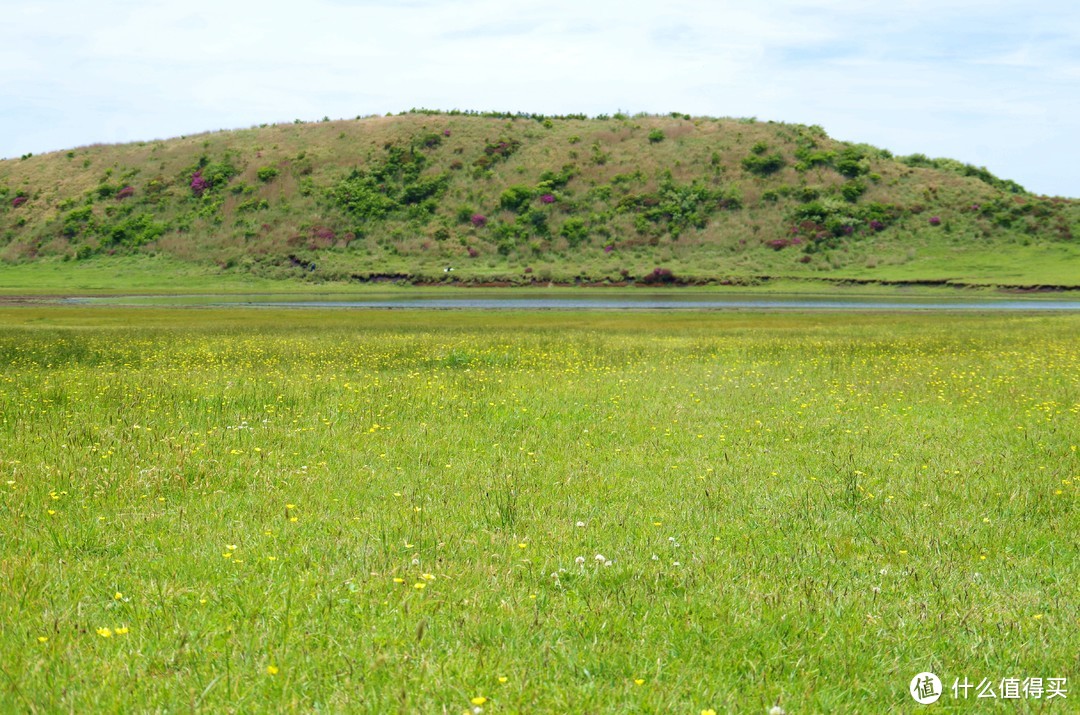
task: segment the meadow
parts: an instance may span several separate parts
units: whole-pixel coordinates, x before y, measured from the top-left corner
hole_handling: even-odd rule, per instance
[[[1068,678],[1068,697],[992,701],[1026,711],[1065,712],[1075,705],[1080,617],[1077,499],[1080,462],[1080,316],[953,314],[455,313],[29,306],[0,310],[0,710],[37,712],[750,712],[888,712],[918,708],[907,691],[912,675],[933,670],[949,690],[955,680]],[[960,711],[989,704],[946,694],[935,708]]]

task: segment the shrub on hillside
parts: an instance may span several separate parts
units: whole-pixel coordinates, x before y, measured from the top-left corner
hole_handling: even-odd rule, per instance
[[[884,230],[888,224],[900,214],[899,208],[877,203],[870,203],[862,205],[852,205],[833,197],[806,203],[795,208],[789,216],[793,223],[791,236],[809,240],[808,250],[820,246],[830,246],[836,244],[833,239]]]
[[[815,167],[833,165],[836,157],[836,152],[821,150],[814,146],[803,146],[795,151],[795,157],[797,161],[795,165],[796,170],[802,172]]]
[[[437,208],[437,198],[444,193],[449,183],[448,174],[422,175],[428,159],[415,145],[405,148],[388,144],[386,155],[381,162],[367,170],[355,169],[326,192],[330,201],[354,217],[366,220],[379,220],[401,211],[406,218],[424,223],[428,221]]]
[[[205,156],[200,157],[196,167],[191,174],[189,186],[193,194],[197,197],[201,197],[214,189],[224,187],[235,175],[239,173],[239,169],[233,164],[231,155],[226,154],[225,158],[217,162],[212,162]]]
[[[649,285],[660,284],[670,284],[676,282],[676,277],[670,269],[658,267],[642,278],[642,282]]]
[[[77,209],[72,210],[64,216],[61,229],[61,233],[69,238],[77,235],[85,230],[94,228],[93,210],[91,206],[84,206]]]
[[[541,173],[536,189],[539,192],[544,193],[559,189],[565,186],[579,173],[577,168],[572,164],[565,164],[559,172],[548,170]]]
[[[399,203],[384,192],[375,179],[355,169],[350,175],[333,186],[328,193],[331,201],[356,218],[367,220],[381,219],[400,207]]]
[[[141,214],[128,216],[107,229],[103,243],[131,248],[137,247],[153,241],[163,235],[168,227],[163,223],[154,221],[150,214]]]
[[[576,247],[588,239],[588,229],[585,221],[578,217],[569,217],[560,228],[559,234],[566,239],[568,243],[571,247]]]
[[[856,180],[851,180],[842,185],[840,190],[843,197],[846,201],[854,203],[865,192],[867,187],[863,182]]]
[[[432,149],[437,147],[443,142],[443,134],[432,132],[427,132],[414,140],[414,144],[426,149]],[[449,134],[448,129],[446,135],[447,137]]]
[[[520,148],[521,142],[516,139],[503,139],[496,142],[490,142],[485,145],[482,156],[478,158],[474,161],[474,166],[483,169],[489,168],[493,164],[499,161],[503,161],[511,156]]]
[[[778,153],[768,155],[764,155],[752,154],[744,158],[741,163],[743,168],[748,172],[761,177],[767,176],[777,172],[785,166],[786,162],[782,155]]]
[[[210,182],[202,176],[201,170],[197,170],[191,175],[190,186],[193,194],[197,197],[201,197],[211,186]]]
[[[516,212],[521,212],[526,208],[533,197],[533,189],[524,185],[514,185],[507,188],[500,196],[500,206],[505,209]]]
[[[531,233],[544,237],[550,235],[550,230],[547,224],[548,213],[535,208],[527,210],[518,217],[515,223],[524,228]]]
[[[839,155],[835,163],[835,167],[838,172],[844,176],[850,178],[856,178],[869,172],[869,163],[864,154],[859,148],[853,147],[846,147]]]
[[[639,232],[647,235],[656,233],[656,229],[666,229],[673,239],[689,228],[705,228],[710,216],[717,210],[741,207],[741,199],[733,192],[726,193],[721,189],[714,189],[703,183],[696,181],[690,184],[678,184],[669,175],[662,178],[657,192],[650,194],[629,194],[620,199],[616,211],[636,213],[635,224]],[[649,227],[650,222],[655,229]]]
[[[449,177],[443,173],[435,176],[419,177],[412,182],[402,187],[401,194],[401,202],[405,204],[417,204],[440,195],[446,190],[449,182]]]

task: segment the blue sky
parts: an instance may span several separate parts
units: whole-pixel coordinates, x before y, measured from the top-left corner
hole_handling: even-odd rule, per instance
[[[820,124],[834,138],[870,143],[903,154],[921,152],[983,166],[1038,193],[1080,197],[1080,5],[1071,2],[923,1],[776,0],[772,2],[588,0],[549,0],[543,3],[508,0],[306,0],[302,3],[237,0],[166,2],[37,0],[5,7],[5,38],[0,50],[0,156],[9,157],[92,144],[146,140],[295,119],[346,118],[422,107],[562,113],[671,112]]]

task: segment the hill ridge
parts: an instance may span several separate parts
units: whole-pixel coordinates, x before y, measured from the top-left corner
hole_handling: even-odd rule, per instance
[[[259,276],[335,281],[390,274],[421,282],[534,282],[689,283],[736,281],[753,276],[1071,286],[1080,285],[1080,200],[1037,196],[981,167],[916,154],[901,158],[874,146],[833,140],[819,126],[679,114],[587,117],[414,109],[397,115],[271,125],[120,145],[100,145],[0,161],[0,259],[7,262],[107,260],[118,254],[149,253]]]

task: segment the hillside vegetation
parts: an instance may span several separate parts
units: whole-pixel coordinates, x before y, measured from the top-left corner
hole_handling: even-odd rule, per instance
[[[309,280],[511,283],[741,283],[768,277],[951,282],[974,284],[1080,286],[1080,200],[1036,196],[980,167],[918,155],[899,157],[875,147],[832,140],[821,127],[673,114],[669,116],[555,117],[414,110],[403,115],[275,125],[124,145],[100,145],[0,162],[0,259],[10,264],[37,261],[108,262],[118,255],[155,254],[232,273]]]

